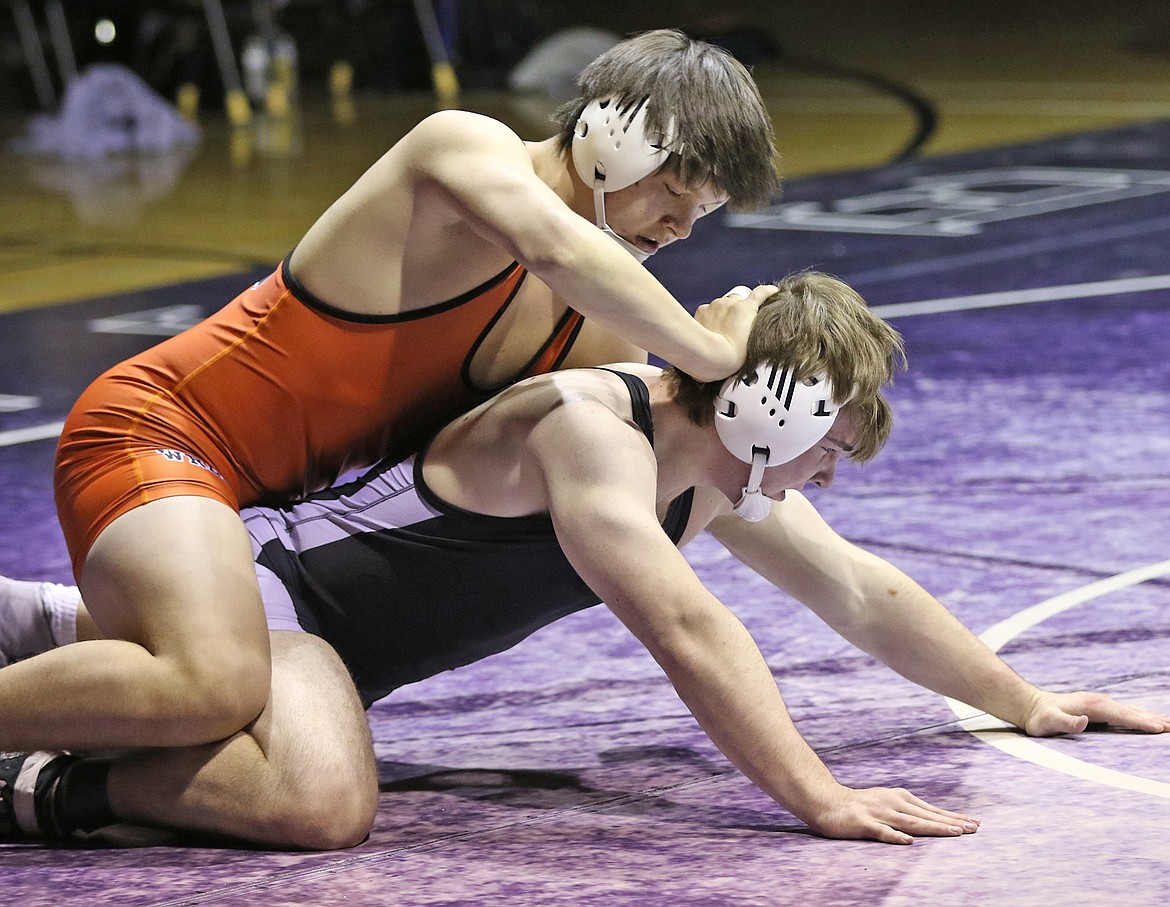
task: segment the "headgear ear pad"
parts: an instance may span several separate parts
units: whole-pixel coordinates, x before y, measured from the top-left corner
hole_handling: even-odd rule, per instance
[[[760,491],[765,468],[788,462],[800,456],[825,436],[834,422],[840,407],[834,403],[831,384],[826,376],[818,375],[798,381],[790,368],[764,363],[753,373],[741,378],[737,376],[726,380],[716,398],[716,430],[720,439],[729,452],[742,461],[751,464],[749,479],[738,502],[733,506],[734,512],[749,522],[761,521],[770,511],[771,501]]]
[[[670,135],[647,135],[646,115],[649,99],[621,107],[616,99],[592,100],[585,107],[577,121],[572,144],[572,159],[579,176],[587,186],[611,192],[628,187],[657,170],[669,157]]]
[[[840,407],[834,402],[831,384],[825,374],[797,380],[791,369],[780,365],[763,364],[751,375],[726,379],[716,399],[716,430],[725,447],[741,461],[752,464],[757,454],[763,454],[765,466],[775,466],[797,458],[825,436],[834,423]]]

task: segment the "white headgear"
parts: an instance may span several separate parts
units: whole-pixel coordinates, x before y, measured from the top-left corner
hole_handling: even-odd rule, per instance
[[[840,408],[834,401],[831,383],[824,374],[797,381],[791,369],[780,365],[764,364],[745,378],[733,377],[726,380],[716,398],[716,428],[719,438],[731,454],[752,467],[743,495],[735,507],[735,512],[753,523],[767,515],[772,502],[759,491],[764,469],[796,459],[824,437],[832,426]]]
[[[592,100],[585,107],[576,123],[572,145],[572,159],[579,176],[594,192],[596,225],[613,238],[641,262],[650,255],[616,234],[606,223],[603,194],[625,188],[656,171],[669,158],[671,135],[649,136],[646,131],[646,112],[649,99],[622,108],[616,99]]]

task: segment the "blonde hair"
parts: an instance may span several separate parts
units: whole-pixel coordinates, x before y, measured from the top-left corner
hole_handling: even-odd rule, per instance
[[[870,311],[862,297],[843,281],[817,271],[804,271],[777,281],[778,290],[760,307],[748,338],[747,355],[740,377],[752,375],[760,365],[778,363],[794,370],[797,380],[825,373],[842,403],[859,414],[859,433],[852,459],[863,462],[873,458],[885,444],[892,428],[892,411],[881,389],[890,384],[897,370],[905,365],[904,343],[895,329]],[[712,419],[721,381],[701,383],[675,368],[665,370],[677,401],[684,405],[692,421],[703,426]]]

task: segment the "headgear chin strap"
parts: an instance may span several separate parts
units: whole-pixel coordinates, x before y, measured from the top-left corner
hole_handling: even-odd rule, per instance
[[[596,222],[603,232],[617,243],[640,263],[644,263],[653,254],[644,250],[622,237],[612,230],[605,221],[603,191],[595,189],[595,212]]]
[[[604,194],[625,188],[656,171],[669,157],[670,135],[648,136],[645,123],[648,98],[621,108],[615,98],[589,101],[576,123],[572,145],[572,158],[579,177],[594,190],[595,224],[641,263],[651,255],[617,234],[606,224]]]
[[[833,424],[840,408],[834,401],[831,383],[824,374],[797,381],[791,369],[779,365],[763,364],[751,375],[726,379],[716,399],[716,430],[724,446],[738,459],[751,465],[748,482],[734,508],[737,514],[751,522],[762,520],[770,510],[771,502],[760,490],[765,468],[789,462],[804,453],[825,436]]]

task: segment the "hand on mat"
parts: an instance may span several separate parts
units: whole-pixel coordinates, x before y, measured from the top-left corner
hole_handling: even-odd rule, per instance
[[[979,819],[935,807],[906,790],[886,788],[852,789],[841,787],[815,820],[808,823],[813,831],[825,837],[843,839],[870,839],[893,844],[911,844],[914,837],[933,836],[957,836],[978,831]]]
[[[1149,733],[1170,732],[1170,717],[1142,707],[1124,705],[1103,694],[1087,692],[1077,692],[1060,694],[1039,690],[1022,727],[1030,736],[1047,736],[1082,733],[1090,723],[1102,723],[1121,728]]]
[[[748,335],[760,305],[778,289],[772,285],[761,285],[750,291],[745,287],[736,287],[710,303],[699,306],[694,317],[705,328],[724,337],[731,346],[731,356],[727,361],[726,372],[716,378],[726,377],[738,371],[744,363]],[[705,376],[693,376],[701,380]]]

